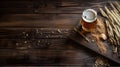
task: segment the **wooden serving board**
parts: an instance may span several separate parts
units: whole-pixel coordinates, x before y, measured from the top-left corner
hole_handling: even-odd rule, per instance
[[[100,55],[109,60],[118,64],[119,66],[120,64],[120,58],[117,54],[113,54],[112,49],[113,48],[109,45],[107,46],[107,50],[105,54],[102,53],[99,49],[96,43],[97,42],[92,41],[92,39],[88,39],[91,40],[89,42],[85,40],[86,39],[82,37],[84,36],[82,36],[77,32],[75,31],[73,32],[68,35],[67,36],[74,41],[80,45],[81,45],[94,52],[98,54],[99,55]],[[91,34],[86,34],[89,35]],[[106,44],[107,44],[107,43],[106,42]]]

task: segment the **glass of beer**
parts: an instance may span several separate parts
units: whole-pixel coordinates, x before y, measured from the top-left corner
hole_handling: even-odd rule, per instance
[[[82,16],[82,20],[80,22],[81,26],[82,24],[82,29],[85,31],[90,32],[96,28],[97,20],[97,12],[95,10],[91,9],[87,9],[83,11]]]

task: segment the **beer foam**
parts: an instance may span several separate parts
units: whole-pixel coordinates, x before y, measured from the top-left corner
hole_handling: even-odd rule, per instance
[[[97,12],[95,10],[91,9],[86,9],[85,11],[84,9],[82,16],[83,20],[89,23],[94,22],[97,18]]]

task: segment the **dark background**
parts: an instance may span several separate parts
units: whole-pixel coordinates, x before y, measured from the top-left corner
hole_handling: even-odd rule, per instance
[[[97,55],[92,52],[81,46],[77,46],[78,44],[74,42],[62,34],[66,34],[69,33],[74,30],[73,29],[79,22],[81,18],[81,14],[84,9],[90,8],[94,9],[98,12],[98,8],[103,7],[103,5],[107,4],[109,2],[106,0],[58,0],[0,0],[0,65],[31,65],[29,66],[34,65],[44,66],[42,65],[49,66],[65,66],[70,65],[70,66],[74,65],[79,66],[93,66],[95,63],[95,58]]]

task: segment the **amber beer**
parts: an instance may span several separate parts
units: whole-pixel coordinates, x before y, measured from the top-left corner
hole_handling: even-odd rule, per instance
[[[97,18],[97,12],[95,10],[91,9],[87,9],[83,11],[82,16],[81,24],[84,31],[90,32],[96,28]]]

